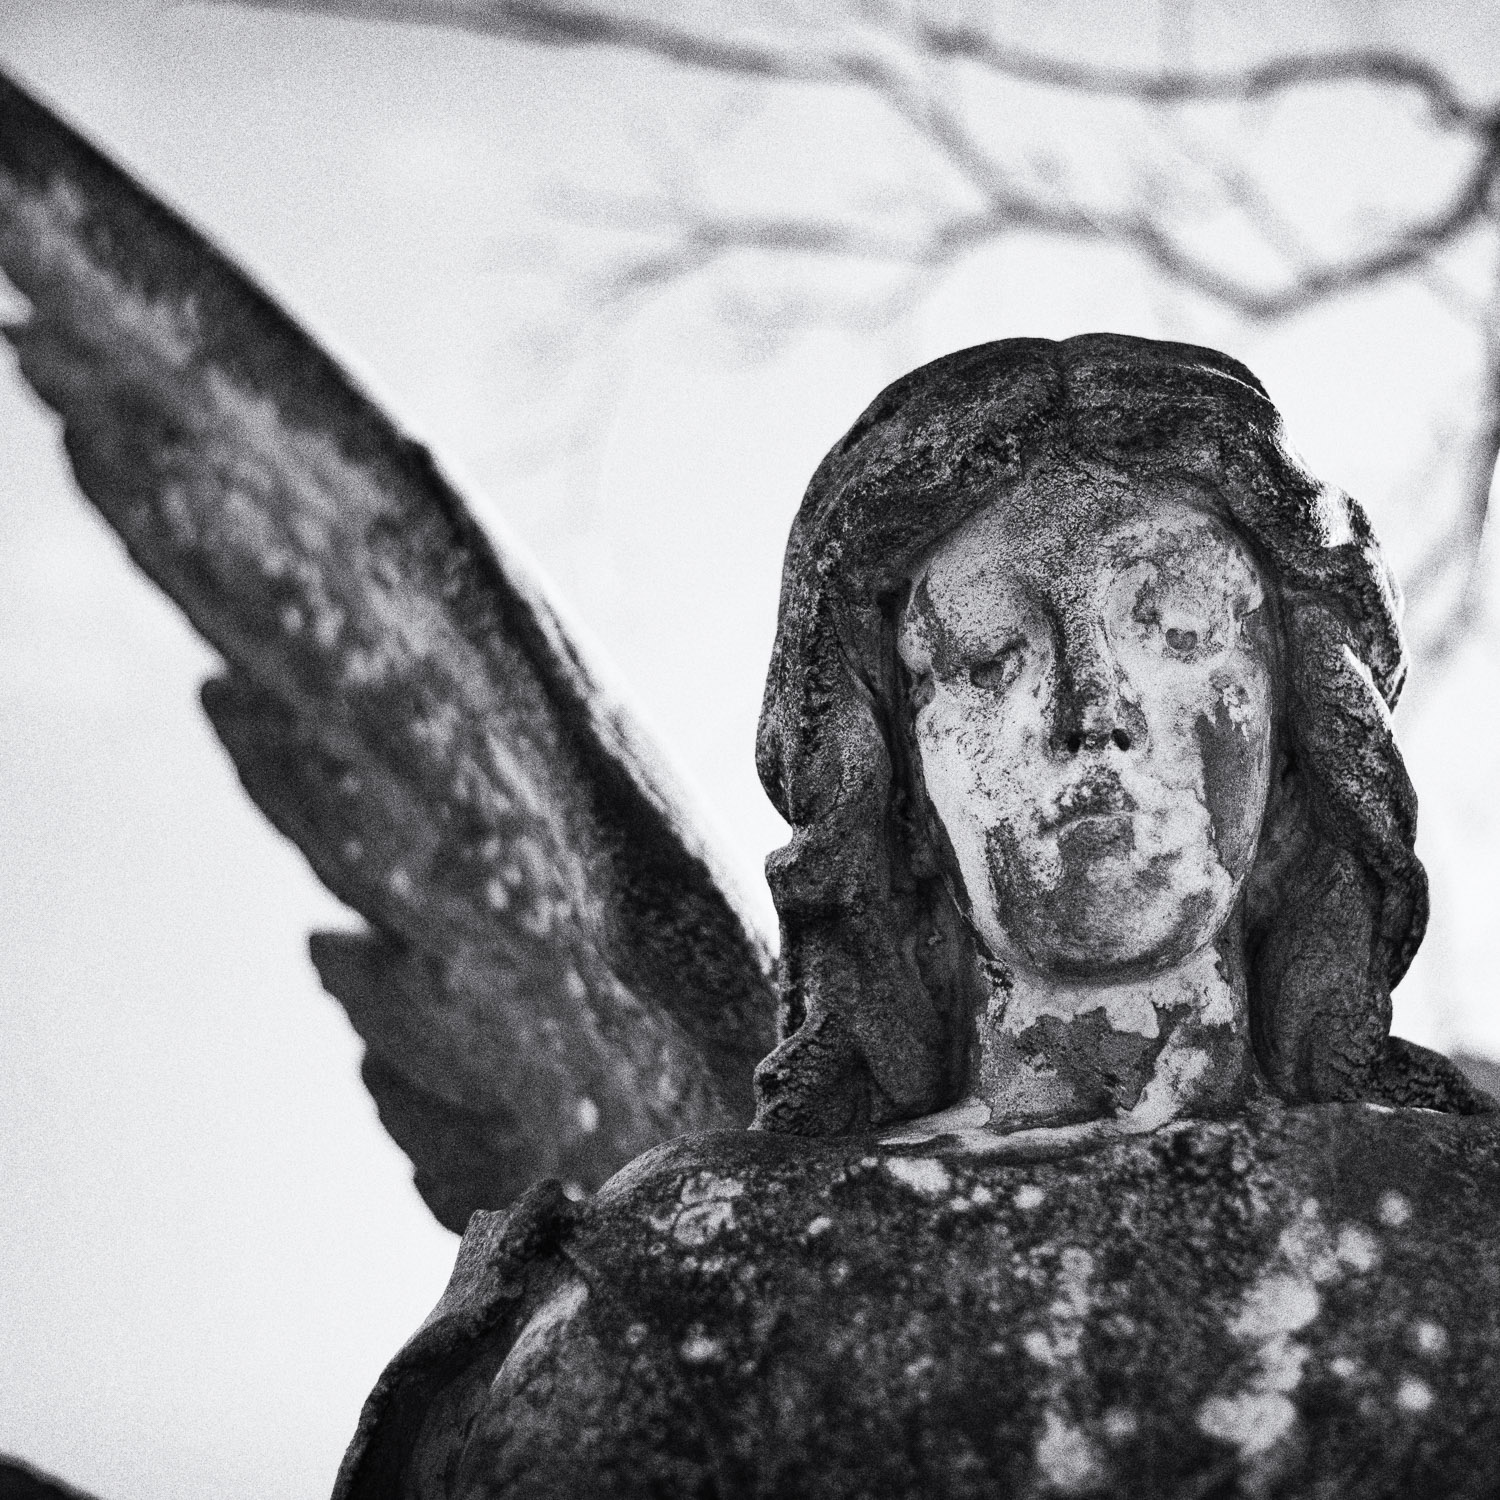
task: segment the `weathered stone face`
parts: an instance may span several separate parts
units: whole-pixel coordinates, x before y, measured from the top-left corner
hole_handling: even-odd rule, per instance
[[[899,653],[914,682],[914,729],[926,794],[951,846],[971,922],[993,954],[1012,968],[1044,975],[1096,978],[1162,970],[1204,947],[1223,927],[1254,856],[1271,769],[1274,646],[1264,587],[1248,551],[1209,510],[1209,498],[1186,485],[1144,492],[1107,468],[1053,463],[943,540],[915,581],[899,635]]]
[[[954,352],[883,390],[818,468],[789,537],[776,642],[756,746],[762,782],[794,835],[768,866],[782,929],[783,1040],[756,1072],[760,1126],[809,1136],[912,1121],[960,1106],[999,1129],[1128,1117],[1129,1130],[1237,1109],[1261,1081],[1290,1101],[1353,1099],[1480,1111],[1487,1107],[1441,1059],[1389,1040],[1390,996],[1422,938],[1427,886],[1414,849],[1415,802],[1389,719],[1405,673],[1393,582],[1358,504],[1308,473],[1288,447],[1276,410],[1250,370],[1212,350],[1099,333],[1065,340],[1011,339]]]

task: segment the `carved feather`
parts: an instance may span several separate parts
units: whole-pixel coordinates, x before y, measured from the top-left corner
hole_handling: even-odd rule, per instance
[[[317,968],[368,1046],[364,1074],[388,1129],[413,1159],[421,1192],[442,1223],[460,1229],[473,1209],[500,1207],[541,1173],[592,1187],[641,1150],[684,1131],[746,1123],[751,1113],[750,1071],[775,1040],[768,958],[658,759],[584,662],[564,626],[508,549],[480,527],[422,447],[403,436],[293,321],[189,227],[14,84],[0,79],[0,264],[31,309],[8,333],[27,381],[60,415],[76,479],[148,573],[224,657],[227,673],[204,688],[205,707],[252,797],[370,931],[314,939]]]

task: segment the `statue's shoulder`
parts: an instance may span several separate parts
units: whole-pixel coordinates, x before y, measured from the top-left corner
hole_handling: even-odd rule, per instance
[[[768,1493],[938,1495],[1002,1492],[1037,1497],[1073,1487],[1110,1495],[1174,1495],[1215,1474],[1311,1496],[1359,1474],[1350,1495],[1500,1493],[1492,1414],[1500,1408],[1500,1120],[1361,1105],[1259,1108],[1236,1120],[1186,1122],[1089,1151],[1012,1158],[950,1138],[900,1144],[745,1136],[684,1140],[632,1166],[593,1203],[569,1250],[599,1290],[592,1333],[606,1349],[640,1340],[718,1455],[703,1472],[742,1472]],[[917,1458],[890,1435],[922,1433]],[[1392,1492],[1380,1475],[1404,1476]]]
[[[444,1301],[381,1382],[340,1496],[527,1494],[522,1475],[580,1473],[534,1493],[636,1493],[618,1475],[653,1473],[651,1494],[693,1494],[711,1478],[725,1493],[1047,1495],[1075,1479],[1100,1494],[1171,1495],[1216,1472],[1310,1496],[1364,1465],[1371,1483],[1347,1493],[1384,1496],[1380,1473],[1405,1474],[1408,1493],[1493,1494],[1500,1474],[1482,1414],[1500,1410],[1500,1121],[1340,1104],[1254,1111],[1236,1120],[1187,1122],[1090,1151],[1022,1158],[951,1137],[896,1143],[735,1132],[683,1138],[644,1155],[582,1205],[544,1184],[505,1215],[475,1215]],[[892,1440],[892,1433],[921,1433],[920,1454]]]
[[[365,1403],[335,1484],[333,1500],[382,1500],[402,1489],[419,1457],[434,1413],[451,1404],[452,1392],[478,1364],[499,1365],[535,1308],[544,1302],[561,1275],[561,1247],[576,1225],[577,1209],[556,1179],[545,1179],[535,1185],[505,1211],[475,1213],[469,1221],[445,1292],[426,1320],[386,1367]]]
[[[849,1150],[847,1143],[810,1142],[744,1132],[716,1132],[670,1141],[630,1163],[590,1201],[574,1203],[556,1179],[542,1180],[506,1210],[475,1213],[468,1222],[447,1287],[431,1314],[386,1368],[366,1403],[335,1487],[334,1500],[374,1500],[409,1482],[412,1469],[423,1465],[424,1436],[443,1423],[442,1412],[495,1373],[527,1326],[550,1309],[581,1274],[597,1286],[629,1285],[633,1265],[651,1256],[652,1235],[684,1248],[732,1223],[733,1204],[747,1192],[763,1194],[771,1182],[800,1182],[806,1190],[822,1170],[832,1176]]]
[[[804,1258],[808,1242],[836,1230],[880,1258],[948,1240],[947,1221],[986,1226],[1007,1236],[1033,1236],[1043,1199],[1056,1235],[1112,1238],[1125,1210],[1143,1239],[1179,1232],[1185,1215],[1206,1234],[1233,1232],[1245,1201],[1254,1201],[1257,1230],[1266,1236],[1316,1202],[1324,1212],[1362,1219],[1401,1217],[1396,1202],[1409,1204],[1411,1235],[1500,1236],[1500,1115],[1469,1116],[1366,1104],[1285,1107],[1269,1103],[1230,1120],[1179,1122],[1151,1134],[1077,1146],[1059,1132],[1059,1143],[977,1133],[882,1141],[869,1137],[815,1139],[759,1132],[722,1132],[682,1138],[647,1153],[616,1175],[576,1219],[569,1255],[614,1270],[637,1260],[658,1280],[694,1274],[705,1253],[715,1260]],[[1158,1203],[1164,1216],[1159,1226],[1144,1214]]]

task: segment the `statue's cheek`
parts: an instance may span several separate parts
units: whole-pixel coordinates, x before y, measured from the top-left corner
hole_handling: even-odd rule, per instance
[[[1038,765],[1045,752],[1042,719],[1029,698],[1019,702],[972,690],[941,693],[919,722],[917,738],[931,792],[933,780],[939,781],[961,800],[974,801],[974,813],[984,821],[998,811],[1015,809],[1034,798],[1026,794],[1027,769]]]
[[[1214,679],[1192,722],[1201,763],[1203,797],[1220,861],[1231,878],[1238,880],[1247,872],[1254,856],[1269,777],[1269,720],[1266,691],[1262,682],[1224,675]]]

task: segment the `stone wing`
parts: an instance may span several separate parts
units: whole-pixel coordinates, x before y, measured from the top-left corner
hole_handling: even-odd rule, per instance
[[[363,1071],[387,1129],[415,1162],[417,1187],[442,1223],[460,1230],[474,1209],[501,1207],[542,1174],[591,1188],[644,1148],[686,1131],[747,1123],[753,1066],[775,1041],[768,956],[662,766],[505,541],[481,525],[434,465],[277,306],[200,236],[14,84],[0,80],[0,264],[31,310],[7,331],[26,380],[59,415],[77,481],[142,566],[224,658],[225,672],[204,686],[203,702],[251,797],[367,925],[362,932],[316,934],[311,947],[318,971],[368,1046]]]

